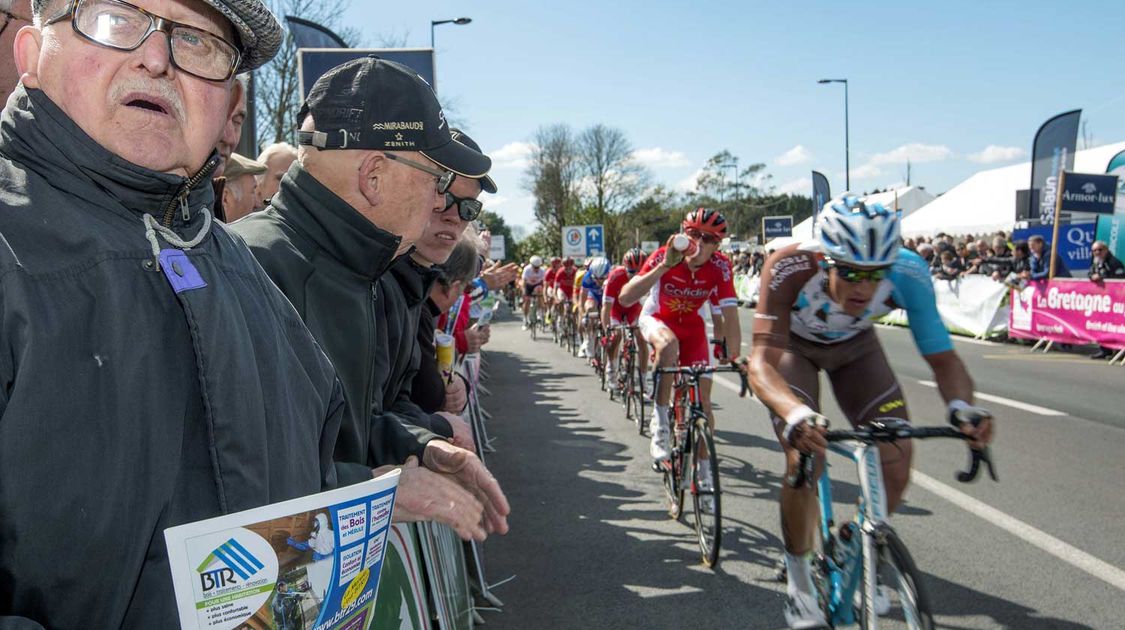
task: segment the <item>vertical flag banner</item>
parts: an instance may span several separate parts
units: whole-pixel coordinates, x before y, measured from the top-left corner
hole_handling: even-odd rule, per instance
[[[1115,210],[1115,214],[1125,214],[1125,151],[1122,151],[1117,154],[1109,161],[1106,172],[1109,174],[1114,174],[1118,176],[1118,191]]]
[[[831,196],[829,183],[826,177],[821,173],[816,171],[812,171],[812,177],[813,191],[812,195],[813,203],[813,229],[815,234],[816,223],[819,213],[825,204],[831,200]]]
[[[293,38],[297,48],[351,48],[342,38],[328,28],[316,23],[302,18],[291,16],[284,17],[290,34]]]
[[[1045,122],[1037,132],[1033,143],[1032,160],[1032,169],[1029,199],[1036,201],[1036,206],[1028,211],[1029,220],[1045,224],[1053,223],[1059,189],[1059,178],[1062,171],[1073,171],[1074,154],[1081,110],[1073,110],[1056,116]]]

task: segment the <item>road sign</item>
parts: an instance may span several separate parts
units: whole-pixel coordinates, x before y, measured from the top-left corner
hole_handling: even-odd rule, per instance
[[[792,236],[793,216],[769,216],[762,219],[764,237],[767,239]]]
[[[503,235],[493,234],[490,240],[490,260],[499,261],[505,259],[506,255],[505,238]]]
[[[565,226],[562,231],[563,255],[571,257],[586,257],[604,255],[604,227],[600,225]]]

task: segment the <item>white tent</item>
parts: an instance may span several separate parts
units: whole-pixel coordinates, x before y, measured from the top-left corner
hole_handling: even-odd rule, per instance
[[[903,221],[902,230],[904,236],[932,236],[940,232],[951,234],[974,234],[1013,229],[1015,221],[1015,207],[1016,191],[1030,187],[1031,163],[1026,163],[978,172],[936,199]],[[1104,173],[1110,159],[1125,148],[1125,141],[1075,153],[1075,172]]]
[[[934,196],[922,188],[915,186],[911,186],[869,195],[863,198],[864,203],[873,203],[878,202],[891,209],[896,208],[896,192],[897,194],[897,208],[902,210],[904,217],[909,216],[934,200]],[[779,237],[767,242],[765,246],[767,250],[780,248],[793,243],[801,242],[812,239],[812,218],[810,217],[793,227],[793,237]]]

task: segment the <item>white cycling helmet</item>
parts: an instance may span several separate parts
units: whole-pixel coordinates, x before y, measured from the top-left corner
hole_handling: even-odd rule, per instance
[[[895,263],[900,249],[900,213],[888,210],[880,203],[865,204],[858,196],[845,192],[842,196],[826,204],[819,217],[819,240],[825,255],[835,261],[849,265],[865,267],[885,267]]]
[[[605,278],[609,273],[611,265],[607,258],[599,256],[591,259],[588,264],[588,270],[591,276],[596,279]]]
[[[542,258],[537,255],[533,255],[530,259],[530,263],[532,267],[537,268],[542,266],[543,262]]]

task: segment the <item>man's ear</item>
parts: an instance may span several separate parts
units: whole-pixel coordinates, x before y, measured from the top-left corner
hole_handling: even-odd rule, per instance
[[[22,81],[26,88],[33,89],[39,89],[40,85],[38,79],[38,64],[42,49],[42,33],[39,28],[30,25],[23,27],[19,30],[13,43],[14,51],[14,61]]]
[[[237,201],[235,198],[235,194],[232,190],[232,186],[228,185],[224,185],[222,192],[221,202],[224,209],[233,208]]]
[[[356,175],[357,179],[357,189],[370,206],[377,206],[385,193],[387,164],[386,158],[380,152],[366,152],[357,169]]]

